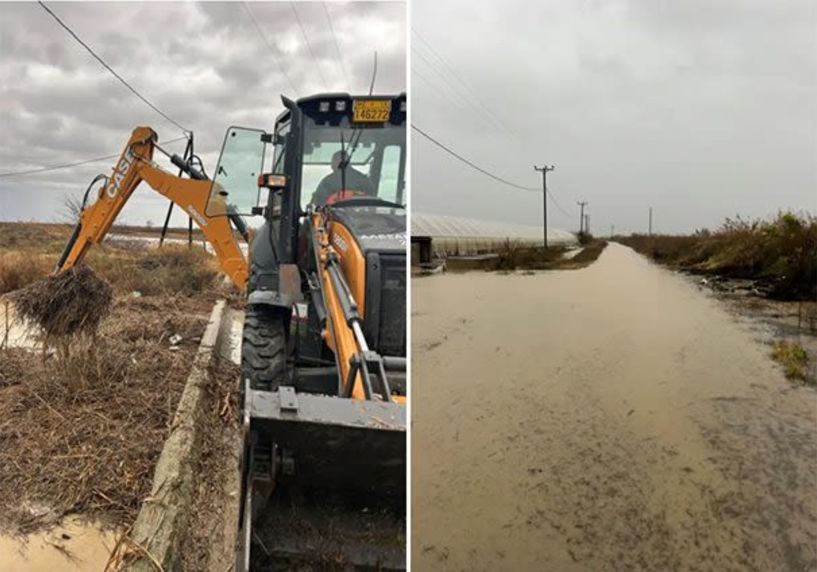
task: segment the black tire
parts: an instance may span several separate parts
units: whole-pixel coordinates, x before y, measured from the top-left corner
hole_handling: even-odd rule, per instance
[[[242,381],[249,379],[251,389],[273,391],[285,382],[286,350],[286,334],[283,316],[275,313],[258,308],[248,307],[246,311],[242,339],[241,361]]]

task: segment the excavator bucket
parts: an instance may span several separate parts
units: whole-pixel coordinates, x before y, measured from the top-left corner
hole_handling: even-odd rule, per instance
[[[304,564],[356,569],[405,570],[405,494],[406,424],[405,407],[393,402],[343,399],[324,395],[297,392],[290,386],[271,392],[246,389],[245,427],[250,434],[246,463],[247,494],[243,508],[244,546],[241,552],[244,570],[266,570],[289,569]],[[261,445],[263,459],[259,459],[259,443],[275,443],[268,455]]]

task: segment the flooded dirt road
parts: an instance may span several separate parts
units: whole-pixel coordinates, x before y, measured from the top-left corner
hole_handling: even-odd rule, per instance
[[[764,345],[718,302],[681,277],[656,266],[623,246],[611,244],[594,264],[584,270],[505,275],[479,272],[414,279],[412,284],[413,388],[412,566],[414,570],[702,571],[711,570],[805,571],[817,569],[817,391],[788,382]]]

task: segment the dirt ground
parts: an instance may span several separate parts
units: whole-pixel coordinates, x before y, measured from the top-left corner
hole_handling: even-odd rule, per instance
[[[610,244],[595,263],[583,270],[509,274],[481,273],[438,275],[413,280],[412,566],[414,570],[706,571],[796,571],[817,570],[817,390],[787,380],[760,336],[722,302],[681,276],[660,268],[621,245]]]

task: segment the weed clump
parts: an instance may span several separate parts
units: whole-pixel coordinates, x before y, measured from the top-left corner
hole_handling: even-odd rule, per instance
[[[11,298],[15,305],[18,315],[40,327],[48,338],[64,338],[81,334],[90,335],[95,334],[102,319],[109,313],[113,297],[113,292],[110,284],[100,278],[87,266],[78,266],[55,275],[48,276],[14,293]]]
[[[806,371],[809,359],[806,350],[798,343],[785,340],[781,340],[773,343],[772,354],[772,358],[783,366],[785,374],[788,379],[793,379],[803,381],[807,381]]]

